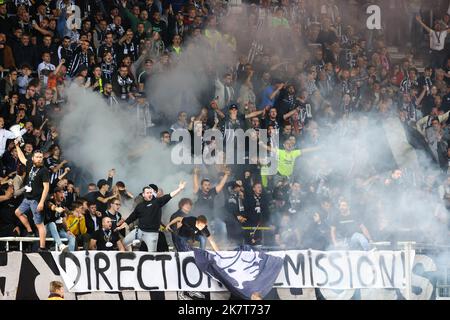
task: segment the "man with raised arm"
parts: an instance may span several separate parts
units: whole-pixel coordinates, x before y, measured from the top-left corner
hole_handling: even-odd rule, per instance
[[[125,247],[129,245],[136,239],[140,240],[145,242],[149,252],[157,252],[157,245],[162,212],[161,208],[185,188],[186,182],[181,181],[177,189],[168,194],[166,194],[161,197],[157,198],[155,190],[150,186],[144,187],[143,194],[144,201],[138,204],[134,210],[122,225],[116,228],[116,230],[120,230],[124,228],[129,224],[137,219],[139,219],[137,230],[129,233],[124,240]]]
[[[416,19],[421,26],[429,33],[430,41],[430,65],[435,69],[443,67],[445,61],[446,55],[445,48],[444,50],[447,35],[450,29],[443,29],[443,22],[438,20],[435,21],[434,29],[427,26],[423,21],[420,15],[416,15]]]
[[[20,206],[16,209],[15,213],[25,227],[28,233],[28,236],[34,236],[29,221],[25,215],[26,211],[31,210],[35,224],[38,230],[40,243],[39,252],[45,251],[46,233],[46,229],[44,225],[44,206],[49,190],[49,174],[48,170],[44,165],[43,160],[44,156],[42,151],[38,150],[34,150],[31,160],[27,159],[20,148],[17,138],[15,144],[19,160],[22,164],[26,166],[25,192],[25,196]]]

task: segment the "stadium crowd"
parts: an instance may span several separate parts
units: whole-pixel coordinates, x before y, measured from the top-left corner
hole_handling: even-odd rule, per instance
[[[447,123],[450,110],[449,8],[433,6],[434,1],[365,1],[380,5],[383,21],[382,30],[371,30],[366,27],[367,16],[362,1],[312,0],[249,1],[189,0],[11,0],[0,3],[0,154],[1,158],[0,237],[19,236],[39,236],[41,245],[30,250],[44,251],[54,245],[56,250],[128,250],[140,242],[142,250],[165,251],[172,242],[177,250],[186,250],[185,243],[196,240],[204,249],[209,243],[214,250],[245,244],[286,249],[310,248],[314,249],[345,248],[370,251],[372,241],[396,239],[400,225],[391,222],[392,216],[406,214],[399,204],[418,198],[430,204],[424,219],[413,223],[429,226],[420,236],[430,242],[449,242],[450,179],[447,175],[450,159],[450,127]],[[257,140],[261,129],[267,130],[268,142],[259,146],[278,157],[277,173],[270,175],[263,163],[198,166],[192,172],[193,190],[185,190],[185,182],[166,195],[156,180],[141,190],[128,191],[125,181],[114,181],[115,169],[110,170],[104,179],[81,186],[74,169],[77,164],[65,159],[59,144],[62,120],[70,111],[66,92],[71,84],[100,95],[113,112],[117,108],[136,110],[138,135],[155,137],[172,148],[171,134],[180,129],[199,136],[209,129],[221,130],[226,141],[235,139],[232,129],[253,129]],[[191,53],[199,51],[209,58],[196,66],[196,73],[209,84],[195,97],[199,104],[187,106],[172,120],[163,110],[173,107],[152,99],[154,92],[166,74],[189,62]],[[419,153],[420,170],[416,172],[396,162],[382,127],[390,119],[397,119],[411,144]],[[352,143],[363,132],[375,132],[376,139],[342,148],[345,170],[336,171],[333,162],[340,156],[323,152],[331,138]],[[178,209],[167,222],[161,220],[164,205],[181,192]],[[364,163],[350,163],[351,148],[368,155]],[[398,46],[406,55],[399,62],[391,57],[387,46]],[[388,157],[371,153],[372,142],[376,145],[383,144]],[[133,202],[132,212],[126,218],[121,209],[124,202]],[[214,150],[214,141],[201,146]],[[46,243],[45,237],[55,238],[55,244]],[[425,61],[425,68],[417,68],[418,61]]]

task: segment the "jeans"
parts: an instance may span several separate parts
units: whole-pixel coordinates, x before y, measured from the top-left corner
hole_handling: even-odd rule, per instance
[[[68,239],[68,243],[69,251],[75,251],[76,239],[73,235],[68,235],[66,231],[63,229],[58,230],[57,226],[54,222],[50,222],[46,227],[48,232],[50,233],[52,238],[54,238],[55,243],[58,248],[61,243],[62,243],[61,238],[66,238]]]
[[[123,240],[125,247],[129,246],[135,239],[145,242],[147,249],[148,252],[156,252],[157,250],[157,246],[159,234],[158,232],[147,232],[140,230],[142,229],[138,229],[136,230],[132,230]]]
[[[201,235],[196,235],[194,239],[200,243],[199,249],[205,250],[206,246],[206,240],[207,240],[205,236]],[[190,239],[191,238],[178,236],[181,241],[188,242]],[[179,249],[181,248],[177,248],[178,251],[184,251]]]
[[[365,236],[363,234],[356,232],[351,236],[349,245],[350,249],[355,250],[360,250],[361,248],[365,251],[367,251],[370,249],[369,242]]]

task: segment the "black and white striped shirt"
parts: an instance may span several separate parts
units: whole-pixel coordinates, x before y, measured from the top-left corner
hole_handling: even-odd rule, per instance
[[[408,77],[405,77],[402,81],[400,85],[400,88],[401,92],[405,93],[409,93],[410,92],[412,87],[417,87],[418,85],[418,84],[417,80],[412,80]]]

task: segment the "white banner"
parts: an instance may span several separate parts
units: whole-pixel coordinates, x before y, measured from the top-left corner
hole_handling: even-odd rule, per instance
[[[165,253],[86,251],[64,253],[51,252],[66,287],[72,292],[113,291],[212,291],[226,291],[223,285],[200,271],[196,265],[193,252]],[[405,251],[326,251],[302,250],[300,251],[280,251],[267,253],[284,259],[283,267],[274,285],[277,288],[327,288],[331,289],[386,288],[405,289],[407,274],[412,270],[412,265],[406,267]],[[414,251],[411,251],[410,262],[414,262]]]

